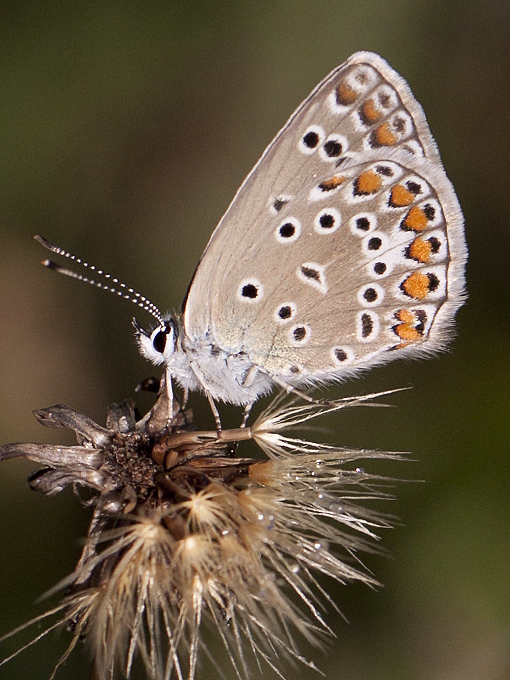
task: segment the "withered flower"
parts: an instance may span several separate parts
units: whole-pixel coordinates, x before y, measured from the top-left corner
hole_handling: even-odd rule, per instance
[[[248,678],[251,666],[264,662],[283,678],[282,659],[298,660],[313,668],[314,664],[300,655],[295,637],[302,636],[314,645],[322,645],[330,630],[322,615],[324,600],[336,606],[316,578],[322,573],[339,582],[361,581],[376,584],[360,563],[359,551],[373,550],[376,529],[389,526],[389,518],[364,508],[364,500],[389,497],[381,488],[382,479],[356,466],[359,459],[399,458],[398,454],[374,451],[355,451],[288,437],[283,433],[327,412],[364,402],[379,394],[321,405],[277,398],[252,426],[217,433],[194,431],[190,411],[179,410],[168,386],[163,385],[156,406],[139,421],[132,401],[111,405],[105,428],[65,406],[56,406],[34,413],[43,426],[72,428],[79,444],[71,447],[31,444],[13,444],[0,447],[0,460],[21,456],[45,465],[28,479],[32,488],[52,496],[71,483],[76,491],[85,486],[93,493],[81,502],[94,509],[90,529],[76,570],[52,591],[65,590],[60,604],[5,637],[47,618],[52,622],[30,644],[57,627],[66,626],[72,641],[54,669],[53,677],[80,639],[89,645],[97,677],[108,679],[123,675],[129,679],[135,657],[141,657],[148,678],[155,680],[195,678],[199,653],[207,654],[202,631],[204,625],[214,626],[239,677]],[[264,458],[241,457],[237,450],[250,438],[261,448]]]

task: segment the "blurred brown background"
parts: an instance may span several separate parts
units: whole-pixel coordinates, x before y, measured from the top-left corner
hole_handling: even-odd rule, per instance
[[[71,2],[3,2],[0,9],[0,376],[1,382],[0,441],[72,442],[65,432],[42,429],[30,415],[33,409],[64,402],[103,423],[106,404],[132,396],[135,384],[154,371],[137,354],[129,323],[134,312],[146,324],[148,316],[114,297],[52,274],[37,264],[46,254],[31,238],[38,232],[127,281],[164,309],[179,307],[195,265],[213,229],[245,175],[297,105],[328,72],[359,48],[377,51],[407,79],[425,111],[465,213],[470,259],[468,270],[469,304],[460,311],[454,351],[431,361],[393,364],[330,391],[334,397],[411,385],[415,388],[386,399],[398,408],[345,410],[328,423],[338,444],[412,451],[415,462],[378,466],[386,474],[426,482],[398,484],[398,500],[387,509],[399,515],[403,524],[382,537],[392,559],[370,556],[366,562],[385,585],[378,593],[358,586],[332,590],[349,624],[332,611],[328,617],[338,637],[327,655],[312,653],[329,680],[510,680],[510,470],[508,449],[510,188],[510,4],[505,0],[350,0],[245,2],[145,0]],[[33,465],[15,460],[0,466],[0,634],[43,610],[33,600],[73,569],[89,516],[69,491],[49,500],[30,492],[24,480]],[[52,636],[0,671],[0,678],[46,678],[65,645]],[[58,673],[61,680],[91,678],[81,650]],[[211,425],[206,400],[194,398],[196,419],[202,427]],[[297,668],[288,677],[319,678],[309,670]],[[197,680],[210,677],[206,663]],[[11,644],[0,647],[0,658],[12,648]],[[145,409],[150,402],[145,394],[139,404]]]

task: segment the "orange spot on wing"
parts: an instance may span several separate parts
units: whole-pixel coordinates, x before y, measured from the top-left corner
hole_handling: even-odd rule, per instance
[[[403,281],[402,288],[407,295],[417,299],[422,299],[426,297],[430,289],[430,280],[428,276],[420,272],[414,272]]]
[[[394,330],[400,339],[407,342],[411,342],[419,340],[422,336],[418,330],[410,325],[406,324],[400,324],[396,326],[395,325]]]
[[[368,125],[373,124],[379,121],[383,116],[382,112],[378,110],[375,106],[373,99],[367,99],[363,104],[360,110],[360,115],[364,123]]]
[[[319,185],[322,191],[330,191],[336,188],[345,182],[347,178],[344,176],[335,176],[330,179],[323,182]]]
[[[405,218],[403,222],[403,226],[416,231],[420,231],[424,230],[427,226],[429,221],[425,213],[422,209],[417,206],[413,206],[409,211]]]
[[[422,263],[426,263],[429,261],[432,251],[432,246],[430,242],[419,237],[410,244],[409,249],[409,257],[418,261]]]
[[[372,170],[368,170],[363,173],[356,179],[355,184],[356,192],[360,194],[364,194],[366,195],[374,193],[382,186],[382,179],[377,173]]]
[[[415,316],[412,311],[411,311],[407,309],[402,309],[397,312],[395,316],[399,319],[398,320],[405,324],[410,324],[414,322],[415,318]]]
[[[375,139],[378,145],[383,146],[390,146],[394,145],[397,141],[396,135],[392,132],[388,123],[384,123],[375,130]]]
[[[415,313],[407,309],[401,309],[396,313],[396,317],[401,323],[393,327],[393,329],[397,336],[406,343],[416,341],[422,339],[422,331],[413,325],[419,321]],[[405,347],[404,343],[398,347]]]
[[[403,186],[399,184],[393,187],[391,191],[389,203],[395,207],[402,207],[407,206],[411,204],[415,198],[415,194],[414,194]]]
[[[339,105],[347,106],[353,104],[359,96],[359,93],[351,87],[343,80],[336,88],[336,100]]]

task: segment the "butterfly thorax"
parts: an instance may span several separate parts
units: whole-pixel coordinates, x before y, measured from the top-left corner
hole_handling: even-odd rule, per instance
[[[177,349],[167,362],[168,370],[184,388],[199,389],[209,394],[213,399],[243,405],[253,403],[258,398],[270,392],[274,383],[266,373],[261,372],[245,352],[232,353],[216,345],[210,337],[206,336],[193,340],[185,336]]]
[[[174,315],[165,318],[164,322],[150,331],[145,331],[137,326],[136,336],[141,353],[155,365],[164,364],[170,376],[184,389],[189,391],[198,390],[210,395],[213,399],[241,405],[253,403],[257,398],[270,392],[274,383],[269,376],[258,368],[244,351],[234,352],[222,348],[216,343],[209,332],[199,337],[190,338],[185,331],[180,316]]]

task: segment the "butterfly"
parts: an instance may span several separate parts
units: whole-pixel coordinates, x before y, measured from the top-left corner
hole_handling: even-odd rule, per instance
[[[443,348],[452,335],[454,314],[465,298],[464,267],[467,255],[461,208],[443,166],[423,112],[406,82],[379,55],[359,51],[328,75],[301,104],[263,154],[238,191],[212,235],[193,276],[180,314],[162,315],[155,306],[139,296],[158,321],[155,327],[146,331],[136,322],[136,337],[141,353],[155,364],[165,364],[167,376],[177,381],[185,390],[202,390],[211,400],[249,406],[276,386],[293,391],[343,380],[365,369],[401,357],[423,357]]]

